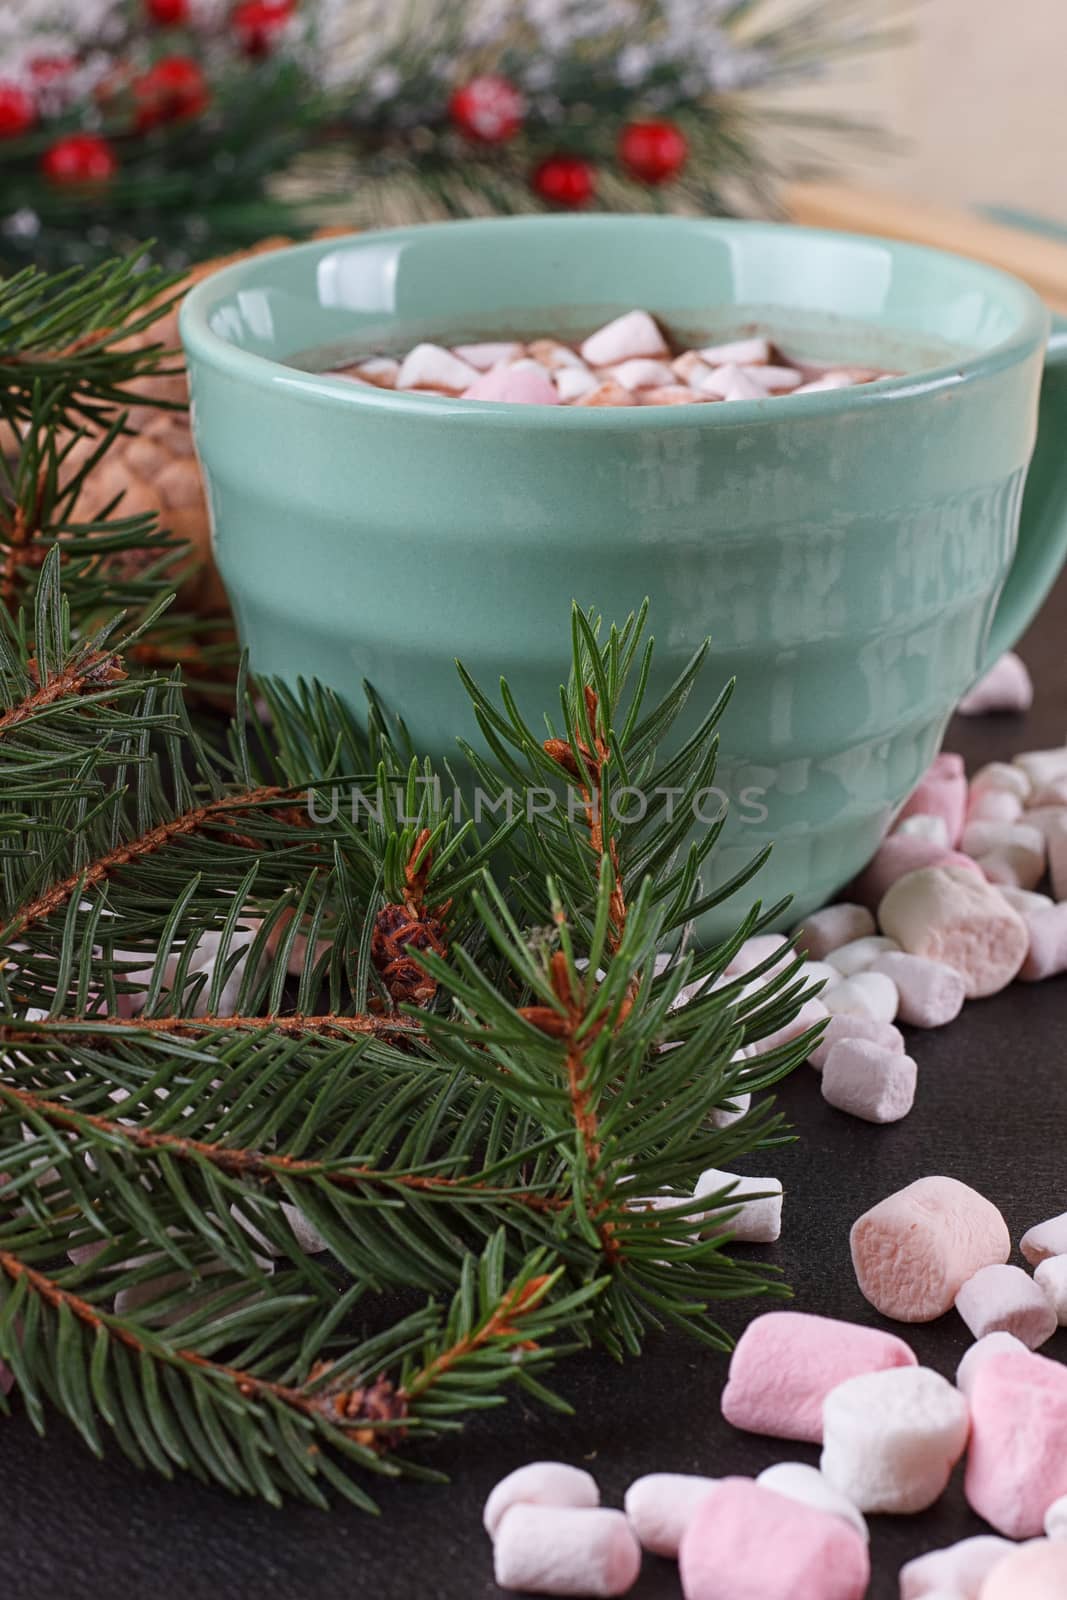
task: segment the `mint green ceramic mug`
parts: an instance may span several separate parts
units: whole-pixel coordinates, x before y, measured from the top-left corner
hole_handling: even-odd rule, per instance
[[[289,679],[317,676],[362,708],[361,679],[404,715],[418,747],[438,758],[477,733],[453,658],[491,688],[503,672],[531,719],[554,707],[567,666],[571,599],[620,621],[648,595],[657,643],[654,690],[664,690],[706,634],[714,641],[703,700],[736,673],[717,783],[736,801],[711,871],[723,881],[769,839],[776,849],[754,885],[766,903],[792,891],[796,916],[833,894],[870,857],[896,808],[934,754],[955,703],[995,656],[1014,642],[1045,595],[1067,551],[1067,337],[1047,348],[1048,314],[1025,285],[976,263],[900,243],[766,224],[645,217],[563,217],[454,222],[314,243],[242,261],[201,282],[182,308],[196,439],[209,490],[217,561],[255,670]],[[633,305],[648,308],[682,341],[706,342],[753,325],[780,335],[791,353],[906,372],[861,389],[698,407],[571,410],[395,395],[285,364],[310,352],[549,332],[578,336]]]

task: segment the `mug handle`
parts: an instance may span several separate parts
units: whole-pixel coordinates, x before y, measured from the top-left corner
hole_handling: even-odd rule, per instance
[[[1018,543],[1015,558],[993,619],[981,674],[985,673],[1004,652],[1011,649],[1033,619],[1055,581],[1067,554],[1067,318],[1055,317],[1048,349],[1041,393],[1037,440],[1023,495]]]

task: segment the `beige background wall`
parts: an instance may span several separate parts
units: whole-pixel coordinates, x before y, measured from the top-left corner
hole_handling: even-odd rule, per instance
[[[849,162],[849,171],[868,181],[917,198],[975,204],[1001,204],[1037,211],[1067,224],[1067,0],[918,0],[913,22],[914,42],[891,54],[850,71],[859,81],[832,90],[830,100],[856,107],[867,104],[906,145],[904,155],[865,157]]]

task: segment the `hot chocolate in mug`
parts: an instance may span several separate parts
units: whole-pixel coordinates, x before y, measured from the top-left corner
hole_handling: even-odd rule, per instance
[[[364,678],[404,720],[422,753],[452,758],[457,736],[480,740],[455,658],[488,690],[504,675],[532,724],[556,707],[568,667],[572,600],[620,623],[648,596],[656,646],[649,700],[666,690],[707,635],[712,652],[677,734],[693,727],[728,677],[736,676],[715,786],[732,801],[726,829],[705,870],[706,888],[724,882],[769,841],[775,849],[748,891],[769,903],[792,893],[791,920],[833,895],[864,863],[935,752],[957,700],[1020,634],[1044,598],[1067,553],[1067,336],[1049,340],[1049,314],[1025,284],[972,261],[902,243],[771,224],[655,217],[555,216],[428,225],[323,241],[250,258],[208,277],[187,296],[180,319],[191,378],[195,439],[208,487],[216,559],[256,672],[325,681],[362,710]],[[653,312],[680,344],[705,344],[754,330],[779,337],[793,356],[888,369],[900,375],[852,389],[729,403],[609,409],[514,405],[388,392],[311,369],[345,353],[548,334],[575,339],[634,306]],[[728,904],[702,921],[705,939],[736,926],[738,907]]]

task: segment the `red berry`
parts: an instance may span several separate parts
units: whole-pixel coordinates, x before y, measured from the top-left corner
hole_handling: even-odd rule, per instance
[[[153,67],[133,80],[131,90],[136,106],[136,125],[143,131],[163,123],[181,120],[197,115],[204,110],[208,101],[207,85],[197,61],[185,56],[171,56],[158,61]]]
[[[593,170],[587,162],[577,156],[557,155],[543,160],[533,171],[531,182],[536,193],[548,203],[569,208],[578,208],[586,204],[595,194],[595,178]]]
[[[467,137],[479,142],[493,144],[505,142],[517,133],[521,125],[525,107],[521,94],[506,78],[496,75],[481,75],[455,90],[449,102],[449,114],[456,127]]]
[[[46,151],[41,160],[42,171],[48,180],[57,185],[83,185],[106,182],[117,172],[118,163],[110,143],[100,135],[88,133],[70,135],[59,140]]]
[[[17,137],[27,132],[33,125],[36,119],[36,110],[33,99],[19,85],[8,82],[0,82],[0,137]]]
[[[186,23],[189,15],[189,0],[144,0],[146,13],[149,20],[160,26],[178,26]]]
[[[672,123],[665,121],[632,122],[623,128],[618,143],[618,158],[631,176],[640,181],[654,185],[669,181],[680,173],[688,157],[688,144],[682,132]]]
[[[234,8],[232,24],[241,48],[248,56],[259,57],[269,54],[292,15],[293,9],[292,0],[244,0]]]

